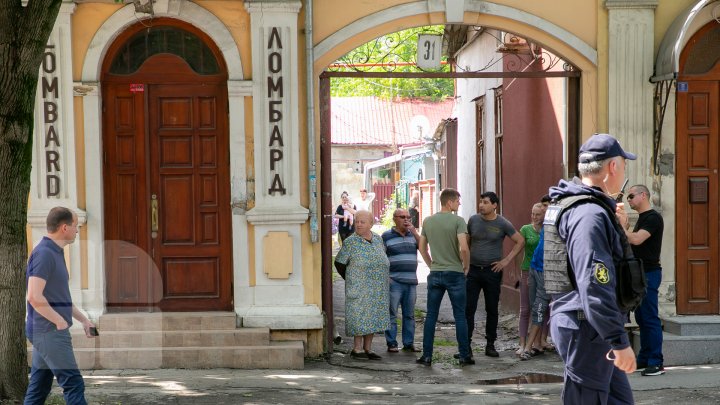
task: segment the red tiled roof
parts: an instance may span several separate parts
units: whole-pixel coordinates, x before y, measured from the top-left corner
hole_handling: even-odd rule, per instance
[[[399,145],[417,144],[422,142],[418,134],[417,123],[425,121],[428,135],[432,136],[440,121],[450,117],[454,106],[454,100],[450,99],[440,102],[432,102],[413,99],[405,99],[385,100],[374,97],[331,97],[331,116],[332,144],[339,145],[361,144],[368,145]],[[427,120],[415,118],[417,116],[425,116]],[[411,128],[411,121],[416,128]]]

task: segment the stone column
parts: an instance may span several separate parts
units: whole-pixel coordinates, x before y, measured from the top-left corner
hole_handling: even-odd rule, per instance
[[[648,82],[653,73],[654,61],[654,11],[658,4],[657,0],[606,0],[605,5],[609,11],[609,132],[617,137],[625,149],[638,155],[637,160],[629,163],[627,167],[627,176],[630,180],[628,185],[641,184],[647,185],[653,195],[651,200],[655,209],[663,215],[665,223],[665,236],[671,235],[674,228],[674,194],[673,181],[663,188],[662,182],[663,176],[655,176],[652,168],[653,140],[653,99],[654,85]],[[667,282],[674,282],[674,262],[665,259],[668,252],[674,252],[674,240],[666,238],[663,245],[664,281],[660,289],[659,304],[661,314],[675,314],[674,294],[662,293],[668,291]],[[633,223],[637,220],[637,213],[625,206]],[[674,134],[674,126],[668,127],[668,121],[664,130],[666,138],[668,134]],[[671,118],[673,114],[666,114]]]
[[[653,73],[654,57],[654,11],[658,4],[658,0],[606,0],[605,5],[609,12],[609,58],[608,62],[609,90],[609,133],[617,137],[625,149],[637,154],[639,159],[628,165],[627,175],[631,184],[643,183],[650,186],[652,182],[652,169],[651,164],[653,128],[653,87],[649,80]]]
[[[322,329],[322,318],[318,306],[305,304],[305,288],[302,274],[301,225],[308,220],[309,210],[300,205],[300,149],[298,107],[298,66],[301,62],[298,58],[298,14],[301,7],[301,1],[254,1],[244,3],[251,16],[253,84],[254,150],[255,207],[247,212],[247,219],[254,227],[254,236],[255,284],[251,306],[245,314],[241,314],[244,326],[262,326],[277,329]]]
[[[35,108],[35,127],[33,135],[33,161],[28,219],[32,232],[32,242],[34,247],[46,233],[46,218],[50,208],[63,205],[77,213],[80,226],[86,223],[86,212],[78,208],[73,99],[71,27],[71,16],[75,8],[74,2],[63,1],[52,33],[48,41],[40,69]],[[78,240],[66,248],[66,258],[70,275],[70,289],[73,301],[82,309],[80,247],[82,241]]]

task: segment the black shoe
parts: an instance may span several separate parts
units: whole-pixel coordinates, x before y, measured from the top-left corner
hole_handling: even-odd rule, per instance
[[[355,350],[351,350],[350,355],[351,358],[358,359],[362,359],[367,360],[368,358],[368,354],[364,352],[356,352]]]
[[[380,360],[383,358],[372,351],[365,351],[365,353],[368,359],[371,360]]]
[[[416,363],[419,364],[421,364],[427,366],[431,366],[432,361],[431,358],[430,358],[423,356],[417,359],[416,358]]]
[[[485,355],[491,357],[499,357],[499,353],[496,350],[494,346],[495,345],[487,345],[485,349]]]
[[[641,373],[642,376],[655,376],[662,375],[666,372],[665,371],[663,366],[648,366],[648,367],[644,369]]]
[[[338,336],[335,336],[333,340],[334,344],[338,345],[342,343],[342,338],[339,334]]]
[[[402,351],[405,352],[413,352],[417,353],[422,352],[422,350],[412,345],[408,345],[410,346],[403,346]]]
[[[458,359],[458,361],[461,357],[460,358],[460,353],[455,353],[453,356],[454,359]],[[474,358],[472,351],[470,351],[468,358]]]
[[[471,365],[472,365],[476,364],[474,359],[471,357],[467,357],[463,359],[459,359],[459,362],[460,366]]]

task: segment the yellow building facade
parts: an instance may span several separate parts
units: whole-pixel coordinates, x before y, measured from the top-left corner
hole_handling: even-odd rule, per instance
[[[654,171],[653,146],[654,67],[666,36],[681,48],[670,56],[670,66],[692,35],[712,20],[713,1],[681,0],[572,0],[534,1],[510,0],[334,1],[208,1],[162,0],[132,3],[80,0],[63,3],[40,73],[36,119],[36,136],[29,222],[34,242],[43,235],[45,215],[50,207],[61,204],[78,211],[82,223],[80,243],[70,246],[71,289],[75,303],[96,320],[109,314],[205,313],[214,311],[235,314],[237,328],[267,328],[273,341],[302,341],[306,357],[326,351],[322,264],[320,195],[321,176],[330,176],[318,162],[321,154],[319,76],[334,60],[373,38],[411,27],[449,23],[488,27],[530,38],[580,69],[579,139],[596,132],[611,132],[629,149],[643,156],[630,170],[631,183],[648,183],[667,222],[663,256],[665,293],[661,297],[664,314],[676,315],[674,260],[682,249],[675,242],[675,171]],[[675,156],[675,112],[668,108],[658,140],[661,154]],[[717,268],[700,270],[694,261],[691,274],[703,271],[715,294],[715,315],[717,311]],[[700,7],[680,35],[671,29],[676,20],[688,19],[688,8]],[[661,83],[676,83],[678,70],[659,79]],[[667,97],[674,102],[674,88]]]

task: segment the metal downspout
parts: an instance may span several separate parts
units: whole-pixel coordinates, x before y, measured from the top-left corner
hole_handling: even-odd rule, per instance
[[[316,194],[317,185],[316,172],[316,166],[314,114],[315,109],[314,102],[314,75],[313,24],[312,0],[306,0],[305,21],[306,63],[306,79],[307,127],[308,151],[308,174],[309,196],[309,213],[311,237],[311,243],[318,243],[317,195]]]

